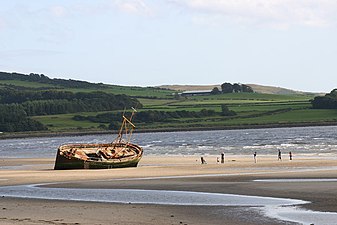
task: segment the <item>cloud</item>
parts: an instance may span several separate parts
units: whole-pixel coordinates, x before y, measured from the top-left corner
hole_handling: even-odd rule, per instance
[[[170,2],[185,8],[194,14],[197,18],[197,20],[206,21],[210,18],[209,22],[222,20],[228,22],[233,22],[245,25],[252,25],[280,27],[288,27],[296,25],[315,27],[327,27],[336,25],[337,13],[337,1],[333,0],[170,0]]]
[[[86,15],[95,16],[104,14],[113,11],[119,11],[124,13],[129,14],[144,16],[149,16],[153,15],[153,11],[145,1],[146,0],[103,0],[101,1],[78,2],[74,3],[70,1],[63,5],[54,5],[49,8],[51,15],[59,17],[73,15]]]
[[[153,13],[152,9],[144,2],[146,1],[138,0],[114,0],[113,2],[116,7],[123,12],[125,12],[131,14],[142,15],[147,16],[151,16]]]
[[[5,21],[3,21],[5,20],[0,17],[0,31],[4,29],[5,29],[6,25]]]
[[[66,9],[64,7],[60,6],[52,6],[50,9],[51,14],[54,16],[59,17],[63,17],[66,13]]]

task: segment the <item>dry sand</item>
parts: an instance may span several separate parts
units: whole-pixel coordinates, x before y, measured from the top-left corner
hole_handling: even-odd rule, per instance
[[[90,188],[125,188],[155,190],[172,190],[208,192],[291,198],[313,202],[303,206],[309,209],[323,211],[337,212],[337,182],[290,182],[286,183],[254,182],[255,179],[304,178],[337,178],[337,159],[331,156],[309,155],[295,155],[293,160],[285,159],[281,162],[277,160],[277,156],[258,156],[258,162],[254,163],[252,156],[241,156],[227,155],[225,164],[216,164],[216,156],[206,156],[207,164],[201,166],[199,157],[189,156],[168,156],[162,157],[144,156],[137,168],[131,168],[104,170],[83,170],[57,171],[53,170],[54,159],[0,159],[0,186],[57,182],[64,182],[51,185],[57,187]],[[204,206],[185,206],[138,204],[125,204],[85,202],[12,198],[0,196],[0,224],[160,224],[252,224],[293,224],[288,222],[279,221],[261,216],[257,211],[244,207]],[[154,179],[131,180],[115,180],[119,178],[140,178],[143,177],[151,177]]]

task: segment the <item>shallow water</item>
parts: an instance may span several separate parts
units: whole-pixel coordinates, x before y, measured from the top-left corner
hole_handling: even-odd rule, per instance
[[[324,154],[328,157],[335,157],[337,146],[337,126],[326,126],[322,127],[275,128],[263,129],[229,130],[200,131],[180,132],[138,133],[134,133],[132,141],[144,147],[144,155],[217,155],[224,151],[226,154],[245,155],[251,155],[256,151],[258,155],[267,154],[273,154],[277,155],[277,151],[281,150],[284,156],[287,157],[287,153],[291,150],[296,160],[296,154]],[[41,157],[48,158],[55,157],[56,151],[59,145],[67,143],[94,143],[111,142],[117,135],[88,135],[86,136],[52,137],[34,138],[16,139],[0,140],[0,157],[29,158]]]
[[[337,223],[337,213],[325,212],[320,212],[308,210],[304,210],[300,208],[296,207],[265,207],[264,210],[265,214],[269,217],[278,219],[288,221],[299,223],[305,225],[313,224],[316,225],[336,225]]]
[[[279,198],[261,197],[223,194],[199,192],[181,191],[146,190],[134,189],[98,189],[54,188],[40,187],[37,185],[19,185],[21,186],[0,187],[0,195],[13,197],[34,198],[68,200],[102,202],[125,203],[148,204],[182,205],[196,205],[241,206],[269,206],[286,205],[303,204],[307,202],[301,200],[283,199]]]
[[[297,205],[309,203],[305,201],[293,199],[249,196],[200,192],[178,191],[152,190],[126,189],[85,189],[63,188],[52,188],[40,187],[37,185],[21,185],[19,186],[14,186],[0,187],[0,195],[3,196],[28,198],[51,199],[64,200],[83,201],[106,202],[132,204],[155,204],[174,205],[207,206],[228,206],[259,207],[265,216],[272,218],[304,224],[313,224],[317,225],[334,224],[337,220],[337,213],[329,213],[304,210],[293,205]]]

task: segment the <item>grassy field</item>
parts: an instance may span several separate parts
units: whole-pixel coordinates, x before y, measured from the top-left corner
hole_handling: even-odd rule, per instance
[[[167,122],[141,123],[137,124],[137,129],[142,130],[193,129],[204,129],[215,128],[224,129],[236,126],[250,127],[268,125],[274,126],[295,124],[298,125],[312,125],[324,123],[337,123],[337,110],[319,110],[311,109],[310,99],[312,99],[312,95],[279,95],[251,93],[239,93],[237,94],[228,94],[209,96],[195,96],[177,99],[160,99],[138,98],[144,106],[140,111],[152,110],[165,111],[176,111],[180,110],[193,111],[199,111],[203,109],[209,109],[217,112],[221,112],[221,105],[225,104],[238,115],[230,117],[218,116],[199,118],[185,118],[172,120]],[[81,115],[85,116],[98,114],[104,112],[92,112],[88,113],[82,113],[32,117],[48,126],[50,131],[65,131],[76,130],[80,131],[84,130],[88,131],[99,130],[100,123],[95,123],[88,121],[76,121],[72,119],[74,115]]]
[[[285,124],[290,126],[293,124],[299,125],[337,123],[337,110],[312,110],[310,101],[315,95],[302,93],[286,94],[239,93],[224,94],[216,95],[182,97],[176,98],[174,90],[150,87],[135,87],[111,85],[103,84],[93,88],[68,88],[47,84],[16,80],[0,80],[0,89],[8,86],[35,89],[51,89],[75,92],[86,92],[101,91],[114,94],[124,94],[132,96],[136,98],[142,103],[143,107],[139,111],[155,110],[162,111],[179,111],[184,110],[197,112],[206,109],[221,113],[221,105],[225,105],[238,114],[236,116],[228,117],[218,115],[213,117],[193,118],[186,118],[176,119],[164,122],[144,123],[137,124],[137,129],[143,130],[154,129],[166,130],[167,129],[195,129],[214,128],[224,129],[235,126],[252,127],[266,125],[276,126]],[[101,131],[110,124],[93,123],[87,120],[83,121],[72,120],[75,115],[90,116],[94,116],[102,112],[85,112],[81,113],[56,115],[36,116],[32,118],[47,126],[49,131],[56,132],[79,131]]]
[[[72,119],[74,115],[79,115],[77,114],[59,114],[59,115],[37,116],[36,116],[32,118],[38,121],[39,121],[48,127],[48,130],[56,132],[70,131],[79,130],[77,131],[84,130],[99,130],[98,125],[99,127],[100,123],[93,123],[89,121],[77,121]],[[96,115],[98,113],[96,112],[93,112],[89,113],[79,113],[84,116],[92,115]]]

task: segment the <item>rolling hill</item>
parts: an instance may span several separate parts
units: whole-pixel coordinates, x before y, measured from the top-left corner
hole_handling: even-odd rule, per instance
[[[285,88],[280,87],[268,86],[256,84],[245,84],[253,88],[254,92],[264,94],[268,94],[287,95],[300,94],[315,95],[319,95],[322,93],[314,93],[299,91],[297,91]],[[164,85],[158,86],[158,88],[169,89],[169,90],[180,91],[188,91],[207,90],[211,90],[215,87],[218,87],[220,90],[220,84],[216,84],[212,85]]]

